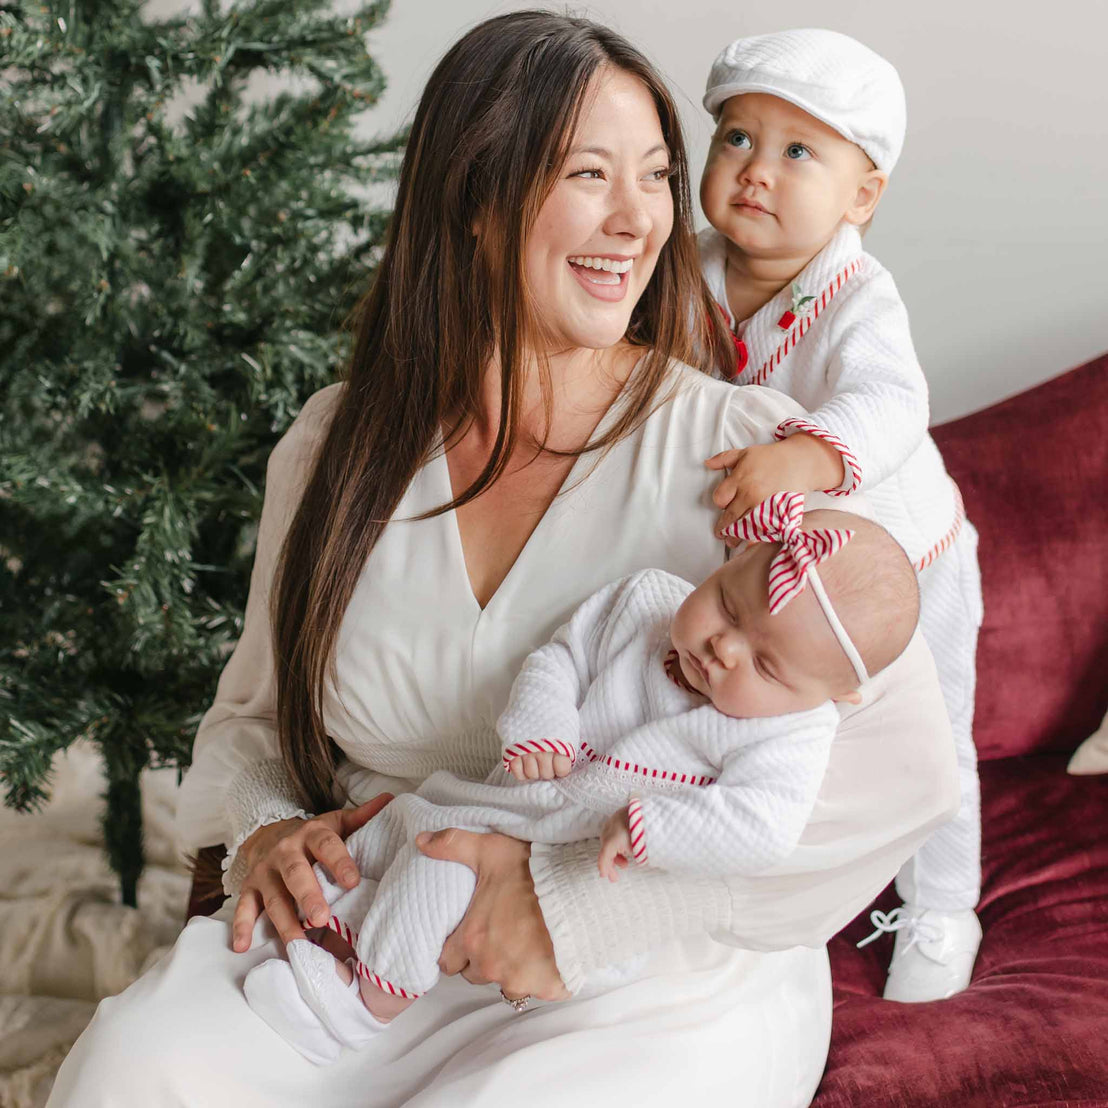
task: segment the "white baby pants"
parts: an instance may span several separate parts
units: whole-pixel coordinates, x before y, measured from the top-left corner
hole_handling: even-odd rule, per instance
[[[976,907],[980,896],[981,866],[980,790],[972,729],[976,679],[976,646],[983,615],[981,584],[977,558],[978,534],[967,519],[953,545],[920,574],[920,628],[934,658],[956,746],[962,805],[955,818],[939,827],[901,869],[896,880],[896,889],[904,902],[948,912]]]
[[[358,972],[381,988],[401,996],[418,996],[429,990],[439,979],[438,959],[445,942],[466,912],[476,884],[473,872],[465,865],[426,858],[413,843],[417,834],[452,827],[479,832],[498,831],[523,840],[560,843],[597,837],[609,812],[594,811],[570,800],[560,786],[546,780],[515,784],[504,774],[505,784],[491,785],[466,781],[445,773],[436,773],[414,794],[403,794],[345,841],[363,879],[352,891],[335,884],[317,864],[316,873],[332,911],[331,927],[352,942],[359,961]]]

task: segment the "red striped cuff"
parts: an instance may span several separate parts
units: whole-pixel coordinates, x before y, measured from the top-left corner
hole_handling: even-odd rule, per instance
[[[510,761],[514,758],[533,753],[550,752],[563,755],[569,758],[573,765],[576,760],[576,750],[569,744],[561,740],[549,739],[539,739],[529,740],[511,744],[504,748],[502,764],[504,769],[508,771]]]
[[[841,485],[837,488],[821,490],[830,495],[847,495],[856,491],[860,487],[862,480],[862,472],[861,467],[855,456],[841,439],[824,429],[804,419],[793,417],[780,422],[775,432],[775,439],[783,440],[795,433],[806,433],[831,445],[842,457],[845,475],[844,484],[849,480],[849,488]]]
[[[632,852],[637,864],[644,865],[648,863],[648,856],[646,846],[646,837],[645,822],[640,797],[632,797],[628,805],[628,814],[629,828]]]
[[[419,998],[422,994],[403,989],[369,970],[362,961],[357,961],[357,971],[360,976],[368,980],[379,989],[394,996],[413,1000]]]
[[[371,971],[360,959],[356,959],[356,971],[358,975],[370,981],[378,988],[387,993],[407,999],[417,999],[421,994],[406,990],[392,983]],[[326,925],[347,941],[352,947],[356,947],[359,933],[333,914]]]

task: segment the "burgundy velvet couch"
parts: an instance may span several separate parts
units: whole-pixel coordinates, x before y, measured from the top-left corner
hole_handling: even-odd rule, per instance
[[[1072,778],[1064,770],[1073,749],[1098,726],[1108,702],[1108,362],[1107,356],[985,410],[932,429],[979,533],[986,616],[979,641],[975,737],[981,762],[984,885],[980,913],[985,935],[970,988],[950,1001],[905,1006],[880,999],[893,937],[887,936],[859,951],[854,944],[871,932],[867,910],[830,944],[836,1003],[830,1057],[812,1108],[1108,1108],[1108,776]],[[223,896],[197,880],[188,915],[214,912]],[[210,877],[217,877],[220,849],[201,852]],[[890,887],[873,905],[889,911],[897,902]]]
[[[979,533],[985,612],[979,643],[975,734],[982,786],[983,890],[979,913],[985,933],[970,988],[948,1001],[905,1006],[880,999],[893,939],[891,935],[857,951],[854,944],[872,931],[866,911],[830,944],[836,1004],[829,1062],[812,1108],[1103,1108],[1108,1105],[1108,776],[1072,777],[1064,772],[1069,755],[1099,724],[1108,702],[1108,366],[1108,355],[990,408],[931,430]],[[890,888],[874,905],[888,911],[898,903]]]

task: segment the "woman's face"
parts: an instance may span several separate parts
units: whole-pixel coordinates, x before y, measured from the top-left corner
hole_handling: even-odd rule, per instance
[[[639,79],[611,66],[598,70],[590,84],[566,162],[529,235],[523,258],[527,280],[541,320],[553,337],[551,353],[578,348],[604,349],[617,343],[626,332],[632,310],[645,289],[673,225],[673,205],[668,179],[670,158],[651,93]]]

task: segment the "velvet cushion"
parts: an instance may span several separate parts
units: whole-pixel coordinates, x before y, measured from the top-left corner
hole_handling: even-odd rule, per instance
[[[1071,751],[1096,729],[1108,706],[1108,452],[1108,360],[1106,356],[989,408],[933,429],[932,434],[962,492],[968,516],[979,529],[985,616],[979,640],[975,740],[981,760],[1037,751]]]
[[[867,912],[830,944],[836,998],[829,1064],[812,1108],[1029,1108],[1048,1104],[1079,1108],[1108,1105],[1108,839],[1103,830],[1108,804],[1108,777],[1068,777],[1063,754],[993,760],[981,767],[984,891],[979,911],[985,934],[970,988],[950,1000],[909,1006],[879,999],[894,939],[888,935],[858,951],[854,944],[871,932]],[[899,902],[890,888],[876,904],[887,911]]]
[[[1108,704],[1108,519],[1104,486],[1108,471],[1108,362],[1107,356],[981,412],[932,430],[979,533],[986,618],[979,641],[975,739],[981,759],[983,851],[982,945],[970,988],[948,1001],[907,1006],[880,999],[894,939],[888,935],[859,951],[854,944],[872,931],[866,911],[831,943],[835,1012],[829,1063],[813,1108],[1108,1108],[1108,835],[1108,777],[1073,777],[1064,773],[1069,752],[1096,729]],[[875,904],[887,912],[899,903],[891,886]]]

